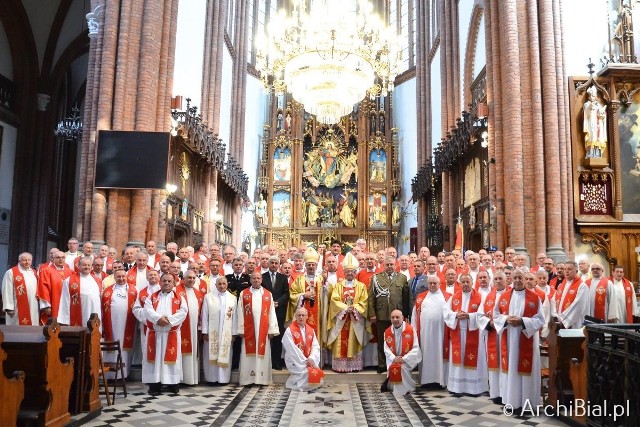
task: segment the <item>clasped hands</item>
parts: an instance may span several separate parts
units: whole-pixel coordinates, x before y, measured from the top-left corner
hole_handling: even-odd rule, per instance
[[[508,316],[506,322],[508,325],[513,326],[520,326],[524,327],[524,323],[522,318],[515,316]]]
[[[306,364],[307,367],[316,368],[317,368],[317,366],[313,360],[309,359],[307,359]]]
[[[156,322],[157,326],[163,327],[166,326],[170,326],[170,324],[169,320],[167,316],[163,316]]]
[[[456,315],[456,318],[460,320],[469,319],[469,315],[468,313],[463,311],[458,311]]]
[[[404,364],[405,362],[405,361],[401,356],[397,356],[393,359],[393,363],[396,364]]]
[[[346,308],[345,313],[342,317],[343,319],[350,314],[357,320],[358,316],[358,314],[354,306],[351,305]]]

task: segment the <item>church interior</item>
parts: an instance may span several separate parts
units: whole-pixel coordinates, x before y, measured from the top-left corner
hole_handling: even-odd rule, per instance
[[[10,270],[25,251],[33,255],[33,266],[48,262],[52,247],[65,251],[69,239],[117,248],[118,258],[126,247],[156,242],[159,249],[224,245],[252,255],[256,249],[327,248],[339,241],[342,257],[365,240],[368,253],[395,248],[397,256],[417,253],[425,246],[432,255],[454,251],[521,253],[533,268],[540,252],[555,263],[571,261],[603,265],[606,278],[620,265],[637,293],[640,276],[640,60],[640,6],[637,0],[52,0],[2,0],[0,12],[0,272]],[[598,328],[589,339],[554,332],[553,350],[572,347],[550,364],[559,374],[547,387],[550,401],[565,405],[577,398],[632,403],[623,424],[609,424],[602,415],[504,417],[503,408],[486,397],[452,396],[445,390],[420,389],[403,397],[379,393],[378,374],[350,381],[332,377],[333,386],[308,394],[281,387],[197,386],[182,389],[180,396],[149,397],[140,381],[129,384],[129,395],[102,409],[92,422],[74,414],[68,421],[90,425],[293,425],[299,420],[340,425],[637,425],[640,334],[628,324],[626,329]],[[120,144],[107,147],[109,131],[120,131]]]

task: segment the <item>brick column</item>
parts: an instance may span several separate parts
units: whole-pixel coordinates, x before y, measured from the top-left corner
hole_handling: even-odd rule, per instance
[[[489,166],[488,164],[489,175],[488,186],[490,203],[497,208],[496,194],[496,173],[497,173],[495,161],[496,155],[496,148],[495,146],[501,123],[501,116],[496,106],[499,103],[500,95],[495,95],[500,86],[494,82],[499,78],[499,68],[494,66],[494,60],[495,50],[499,48],[497,39],[492,36],[492,21],[493,19],[490,4],[486,4],[483,12],[484,14],[485,35],[486,57],[487,103],[489,110],[488,133],[488,150]],[[495,219],[492,219],[489,233],[490,243],[492,245],[501,247],[502,243],[502,233],[499,232]],[[497,209],[491,215],[495,217],[497,214]]]
[[[500,62],[502,74],[503,104],[506,105],[508,100],[509,107],[503,109],[504,120],[503,127],[504,141],[509,145],[505,147],[504,171],[509,184],[508,191],[504,198],[505,206],[506,223],[509,228],[509,244],[519,251],[526,251],[524,233],[524,196],[523,173],[523,148],[521,119],[522,109],[519,102],[512,102],[512,96],[521,92],[520,66],[517,60],[520,56],[518,35],[519,31],[517,19],[517,0],[501,0],[498,5],[500,16],[500,40],[502,53]]]
[[[94,7],[99,3],[103,6],[104,12],[99,33],[91,42],[90,63],[87,84],[87,100],[85,104],[85,134],[82,147],[78,223],[79,236],[84,240],[104,241],[107,236],[109,245],[121,248],[126,241],[144,242],[148,230],[152,239],[158,240],[160,192],[148,190],[131,191],[127,190],[98,191],[92,187],[95,173],[96,139],[98,129],[160,131],[165,130],[169,121],[169,110],[170,92],[165,89],[172,84],[173,63],[177,12],[177,1],[127,0],[116,2],[102,0],[91,2]]]

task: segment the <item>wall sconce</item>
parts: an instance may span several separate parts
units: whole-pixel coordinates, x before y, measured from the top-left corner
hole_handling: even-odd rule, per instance
[[[174,194],[177,189],[177,185],[169,183],[167,183],[166,186],[166,190],[169,195]]]

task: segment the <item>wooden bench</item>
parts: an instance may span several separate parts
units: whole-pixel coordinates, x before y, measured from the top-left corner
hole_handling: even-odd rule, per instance
[[[22,401],[18,415],[17,426],[40,426],[53,427],[67,425],[70,420],[70,414],[68,410],[69,394],[73,377],[74,360],[68,357],[63,363],[60,359],[60,352],[62,344],[59,338],[60,326],[53,317],[45,327],[35,326],[1,326],[0,330],[4,333],[4,342],[2,346],[8,356],[3,367],[5,373],[19,370],[25,373],[24,393],[28,398]]]
[[[25,375],[23,371],[18,371],[14,372],[12,377],[8,378],[3,374],[3,364],[7,357],[6,353],[2,350],[1,345],[4,339],[4,334],[0,330],[0,402],[3,402],[0,406],[0,426],[12,426],[17,424],[17,418],[20,406],[24,396],[24,385]]]
[[[59,336],[62,342],[61,358],[71,357],[75,360],[74,373],[74,378],[71,388],[69,400],[69,412],[74,415],[83,412],[92,412],[101,409],[101,403],[98,384],[100,350],[101,346],[100,321],[98,317],[94,312],[87,323],[87,327],[62,326]]]

